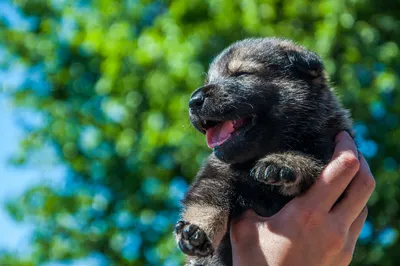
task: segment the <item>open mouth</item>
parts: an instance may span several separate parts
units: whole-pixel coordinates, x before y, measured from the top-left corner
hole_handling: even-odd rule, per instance
[[[206,134],[207,144],[209,148],[213,148],[222,144],[232,137],[237,136],[242,130],[247,129],[252,125],[253,125],[255,120],[255,116],[247,116],[242,118],[234,120],[221,121],[211,120],[202,120],[200,123],[201,128],[205,130]]]

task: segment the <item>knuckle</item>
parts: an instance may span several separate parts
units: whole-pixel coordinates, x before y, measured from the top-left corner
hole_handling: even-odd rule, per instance
[[[345,243],[347,232],[347,230],[343,229],[346,227],[342,226],[335,226],[335,230],[334,228],[329,234],[331,248],[336,250],[339,249],[343,248],[343,247]]]
[[[344,266],[345,265],[350,265],[350,264],[353,259],[354,249],[345,249],[343,252],[342,257]]]
[[[369,211],[368,212],[368,208],[369,207],[365,206],[362,212],[366,215],[364,216],[367,216]]]
[[[374,179],[372,175],[368,175],[366,179],[365,177],[364,183],[365,187],[370,191],[373,191],[375,189],[376,185],[375,179]]]
[[[338,235],[333,238],[332,238],[329,246],[331,250],[336,250],[341,249],[344,245],[344,238]]]
[[[296,217],[297,222],[303,227],[310,229],[314,228],[322,223],[323,217],[323,213],[315,209],[302,209],[298,214]]]
[[[361,212],[358,217],[360,218],[358,219],[361,219],[365,221],[365,219],[366,219],[368,215],[368,210],[366,205]]]
[[[358,171],[360,167],[360,163],[357,157],[353,153],[345,152],[347,153],[343,153],[339,158],[339,163],[345,168],[354,170],[356,172]]]

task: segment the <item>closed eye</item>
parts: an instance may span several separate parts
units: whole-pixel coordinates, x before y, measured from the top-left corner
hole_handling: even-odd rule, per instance
[[[232,73],[232,76],[237,77],[241,76],[250,75],[254,74],[254,72],[244,71],[238,71],[240,72],[236,72]]]

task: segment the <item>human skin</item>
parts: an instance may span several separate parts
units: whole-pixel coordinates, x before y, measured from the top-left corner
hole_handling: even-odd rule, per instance
[[[338,266],[349,265],[352,259],[357,240],[367,216],[367,209],[366,204],[375,187],[375,181],[363,156],[357,152],[354,142],[347,132],[340,132],[336,138],[336,147],[332,158],[316,182],[304,195],[297,197],[291,201],[280,211],[272,217],[261,217],[250,210],[231,223],[230,233],[233,253],[233,265],[303,266]],[[337,202],[342,193],[341,201]]]

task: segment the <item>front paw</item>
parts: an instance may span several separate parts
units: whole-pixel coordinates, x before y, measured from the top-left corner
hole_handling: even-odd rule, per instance
[[[175,227],[175,233],[179,247],[185,254],[193,256],[205,257],[213,254],[214,250],[210,241],[205,232],[200,228],[196,225],[183,221],[178,221]]]
[[[280,186],[280,192],[285,195],[294,196],[300,194],[302,189],[300,180],[301,180],[300,174],[295,172],[293,169],[287,166],[282,162],[264,159],[259,161],[258,161],[251,171],[251,176],[260,182],[264,183],[268,185]]]
[[[293,170],[288,167],[275,162],[264,160],[260,160],[256,164],[251,171],[251,176],[255,178],[256,180],[264,183],[270,185],[291,185],[296,183],[296,174]]]

